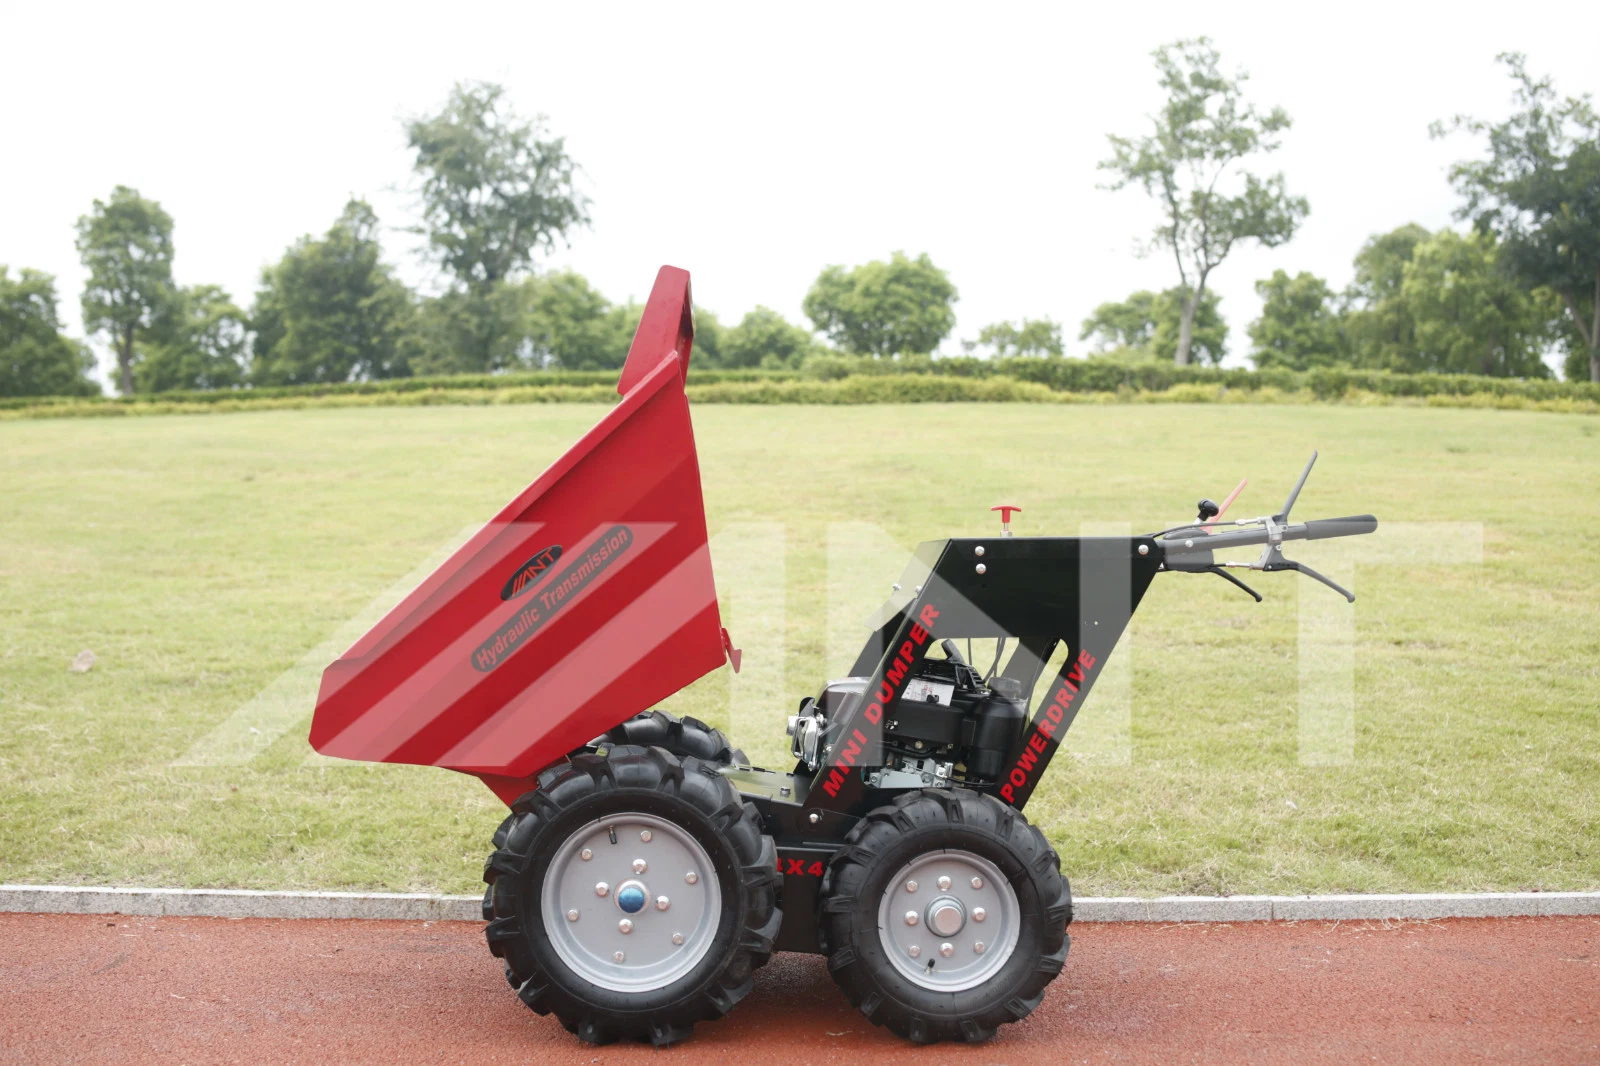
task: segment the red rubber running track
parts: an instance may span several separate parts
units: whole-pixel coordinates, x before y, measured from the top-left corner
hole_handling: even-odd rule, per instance
[[[516,1000],[484,946],[480,927],[467,923],[149,918],[0,914],[0,1063],[498,1063],[581,1064],[757,1062],[767,1066],[820,1062],[888,1064],[1142,1062],[1291,1063],[1600,1062],[1600,918],[1550,918],[1391,923],[1250,923],[1227,925],[1076,925],[1067,971],[1052,984],[1040,1010],[987,1045],[916,1048],[874,1028],[844,1002],[819,958],[784,954],[756,974],[754,992],[724,1021],[700,1024],[693,1039],[661,1053],[641,1045],[582,1046],[551,1018],[534,1015]]]

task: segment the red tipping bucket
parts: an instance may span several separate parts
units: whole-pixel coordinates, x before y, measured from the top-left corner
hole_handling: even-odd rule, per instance
[[[310,740],[320,753],[350,759],[443,766],[482,776],[507,800],[543,767],[722,664],[725,652],[710,559],[699,471],[684,385],[693,333],[689,275],[676,267],[661,268],[619,380],[622,402],[323,673]]]

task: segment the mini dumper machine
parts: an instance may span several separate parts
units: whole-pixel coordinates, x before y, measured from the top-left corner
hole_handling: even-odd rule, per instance
[[[1372,515],[1293,523],[1287,518],[1311,466],[1276,515],[1228,523],[1208,499],[1193,522],[1142,537],[1010,536],[941,539],[922,544],[874,621],[848,678],[828,682],[789,719],[793,769],[757,769],[714,727],[649,708],[739,654],[721,624],[685,382],[694,331],[688,273],[662,267],[619,378],[620,403],[332,665],[322,678],[310,739],[327,756],[444,767],[479,777],[510,807],[484,867],[486,938],[518,997],[587,1041],[684,1039],[696,1022],[722,1017],[752,989],[752,973],[777,950],[821,953],[847,998],[871,1020],[914,1042],[981,1041],[1032,1011],[1067,958],[1071,895],[1056,852],[1022,811],[1151,581],[1162,571],[1218,574],[1261,599],[1223,567],[1299,571],[1354,596],[1282,553],[1286,542],[1371,533]],[[1218,549],[1261,546],[1256,562],[1218,562]],[[994,665],[972,662],[971,640],[994,641]]]

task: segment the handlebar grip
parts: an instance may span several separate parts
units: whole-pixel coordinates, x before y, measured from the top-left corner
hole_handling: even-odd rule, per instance
[[[1311,540],[1367,534],[1374,532],[1377,527],[1377,519],[1372,514],[1328,519],[1310,520],[1305,523],[1305,540]]]

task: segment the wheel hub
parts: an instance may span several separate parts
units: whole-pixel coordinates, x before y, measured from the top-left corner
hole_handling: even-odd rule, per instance
[[[688,973],[711,949],[723,912],[719,879],[707,850],[682,826],[654,815],[630,813],[599,819],[577,829],[553,854],[539,892],[544,928],[552,949],[573,972],[592,984],[613,991],[634,992],[663,987]],[[646,874],[659,894],[653,894]]]
[[[618,887],[615,897],[618,908],[627,914],[636,914],[645,908],[649,895],[648,890],[641,881],[629,881]]]
[[[920,988],[953,993],[978,986],[999,972],[1011,958],[1020,936],[1021,913],[1015,891],[990,860],[968,851],[944,850],[925,853],[903,866],[886,885],[879,910],[880,942],[893,968]]]
[[[960,934],[966,923],[966,912],[960,900],[954,897],[944,896],[932,902],[927,909],[926,921],[929,929],[941,936],[948,937]]]

